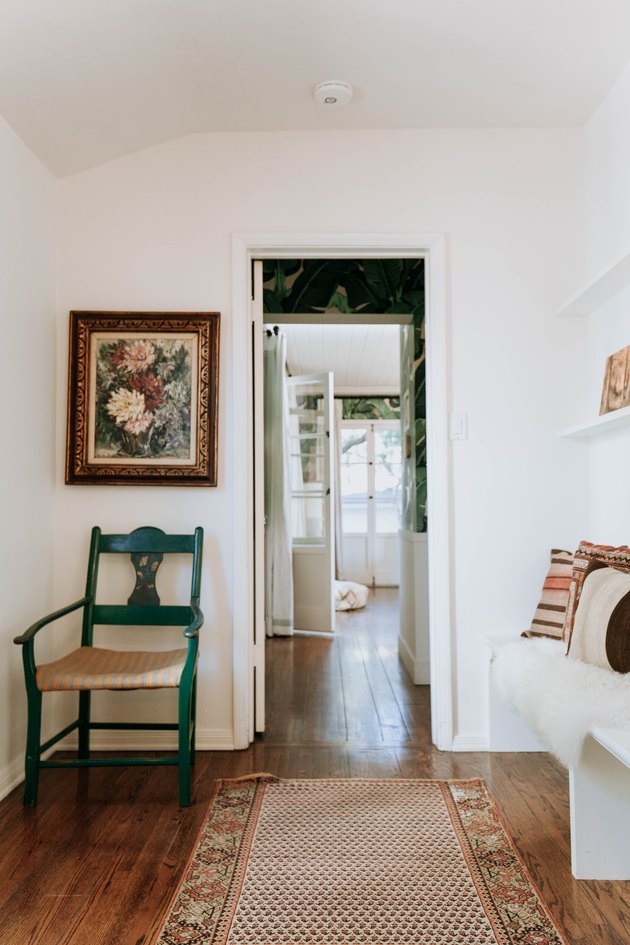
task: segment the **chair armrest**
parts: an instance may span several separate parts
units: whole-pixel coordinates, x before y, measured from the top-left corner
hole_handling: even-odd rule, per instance
[[[31,642],[39,630],[46,625],[82,607],[91,602],[91,597],[85,597],[44,617],[32,625],[21,635],[15,638],[13,642],[16,644],[25,644]]]
[[[204,616],[199,606],[193,603],[191,607],[194,617],[192,622],[183,632],[183,636],[190,639],[191,638],[198,637],[200,627],[201,627],[204,621]]]

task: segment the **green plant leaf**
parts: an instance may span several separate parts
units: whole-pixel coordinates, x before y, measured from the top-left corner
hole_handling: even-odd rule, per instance
[[[405,269],[402,280],[403,292],[406,293],[418,290],[424,292],[424,260],[421,259],[417,260],[405,260],[405,263],[413,264]]]
[[[352,314],[352,309],[349,304],[347,296],[343,292],[335,291],[329,301],[327,308],[330,310],[335,310],[344,314]]]
[[[284,311],[303,313],[326,309],[332,296],[336,291],[342,277],[352,265],[352,260],[307,260],[304,264],[304,268],[297,277],[283,303]]]
[[[376,312],[379,300],[378,296],[372,291],[365,278],[363,271],[359,268],[360,264],[356,262],[356,266],[348,271],[342,278],[341,283],[346,292],[351,311]]]
[[[403,259],[364,259],[362,263],[366,281],[383,306],[383,312],[386,307],[399,299],[402,294],[401,278],[403,273]]]
[[[412,312],[420,314],[424,320],[424,311],[425,299],[424,290],[413,290],[411,291],[405,291],[401,297],[401,301],[407,302]]]
[[[412,308],[408,303],[402,300],[398,300],[387,306],[384,310],[384,314],[412,314]]]
[[[270,289],[265,288],[263,291],[263,311],[266,313],[282,313],[283,311],[282,300]]]

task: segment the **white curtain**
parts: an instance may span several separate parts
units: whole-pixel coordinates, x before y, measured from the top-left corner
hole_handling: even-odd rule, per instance
[[[289,411],[286,378],[286,336],[281,333],[266,333],[264,339],[264,448],[265,470],[265,623],[267,636],[292,635],[294,619],[292,555],[289,420]]]
[[[338,398],[334,400],[334,501],[335,507],[334,511],[335,531],[335,576],[337,580],[343,580],[343,538],[341,496],[341,460],[342,456],[341,439],[341,423],[343,416],[343,401]]]

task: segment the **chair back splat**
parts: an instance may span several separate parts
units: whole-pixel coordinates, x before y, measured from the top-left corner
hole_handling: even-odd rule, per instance
[[[22,645],[28,708],[28,728],[25,768],[25,804],[33,806],[37,800],[39,770],[45,767],[82,767],[106,765],[170,764],[178,766],[180,805],[190,805],[190,779],[195,750],[196,682],[199,630],[203,622],[203,615],[199,607],[202,559],[203,531],[199,526],[193,534],[170,535],[155,527],[145,526],[126,534],[103,534],[98,526],[92,529],[84,597],[36,622],[13,642]],[[178,722],[144,723],[135,721],[115,723],[91,721],[91,691],[101,689],[120,690],[174,688],[178,689]],[[157,729],[178,731],[178,754],[159,758],[90,758],[90,732],[95,729]],[[170,650],[111,650],[94,646],[94,629],[96,625],[149,627],[179,627],[183,636],[181,648]],[[35,637],[43,627],[78,609],[83,611],[80,647],[51,663],[37,665],[34,650]],[[136,582],[126,604],[96,604],[100,556],[104,554],[128,554],[134,569]],[[156,586],[156,574],[167,554],[191,555],[191,589],[187,604],[162,605]],[[76,720],[41,745],[42,694],[47,691],[78,691],[78,715]],[[44,752],[76,728],[79,736],[78,758],[69,761],[41,760]]]

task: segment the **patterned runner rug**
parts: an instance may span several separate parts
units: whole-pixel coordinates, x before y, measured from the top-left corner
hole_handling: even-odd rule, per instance
[[[389,945],[567,945],[507,834],[482,781],[360,780],[220,781],[186,872],[154,945]]]

